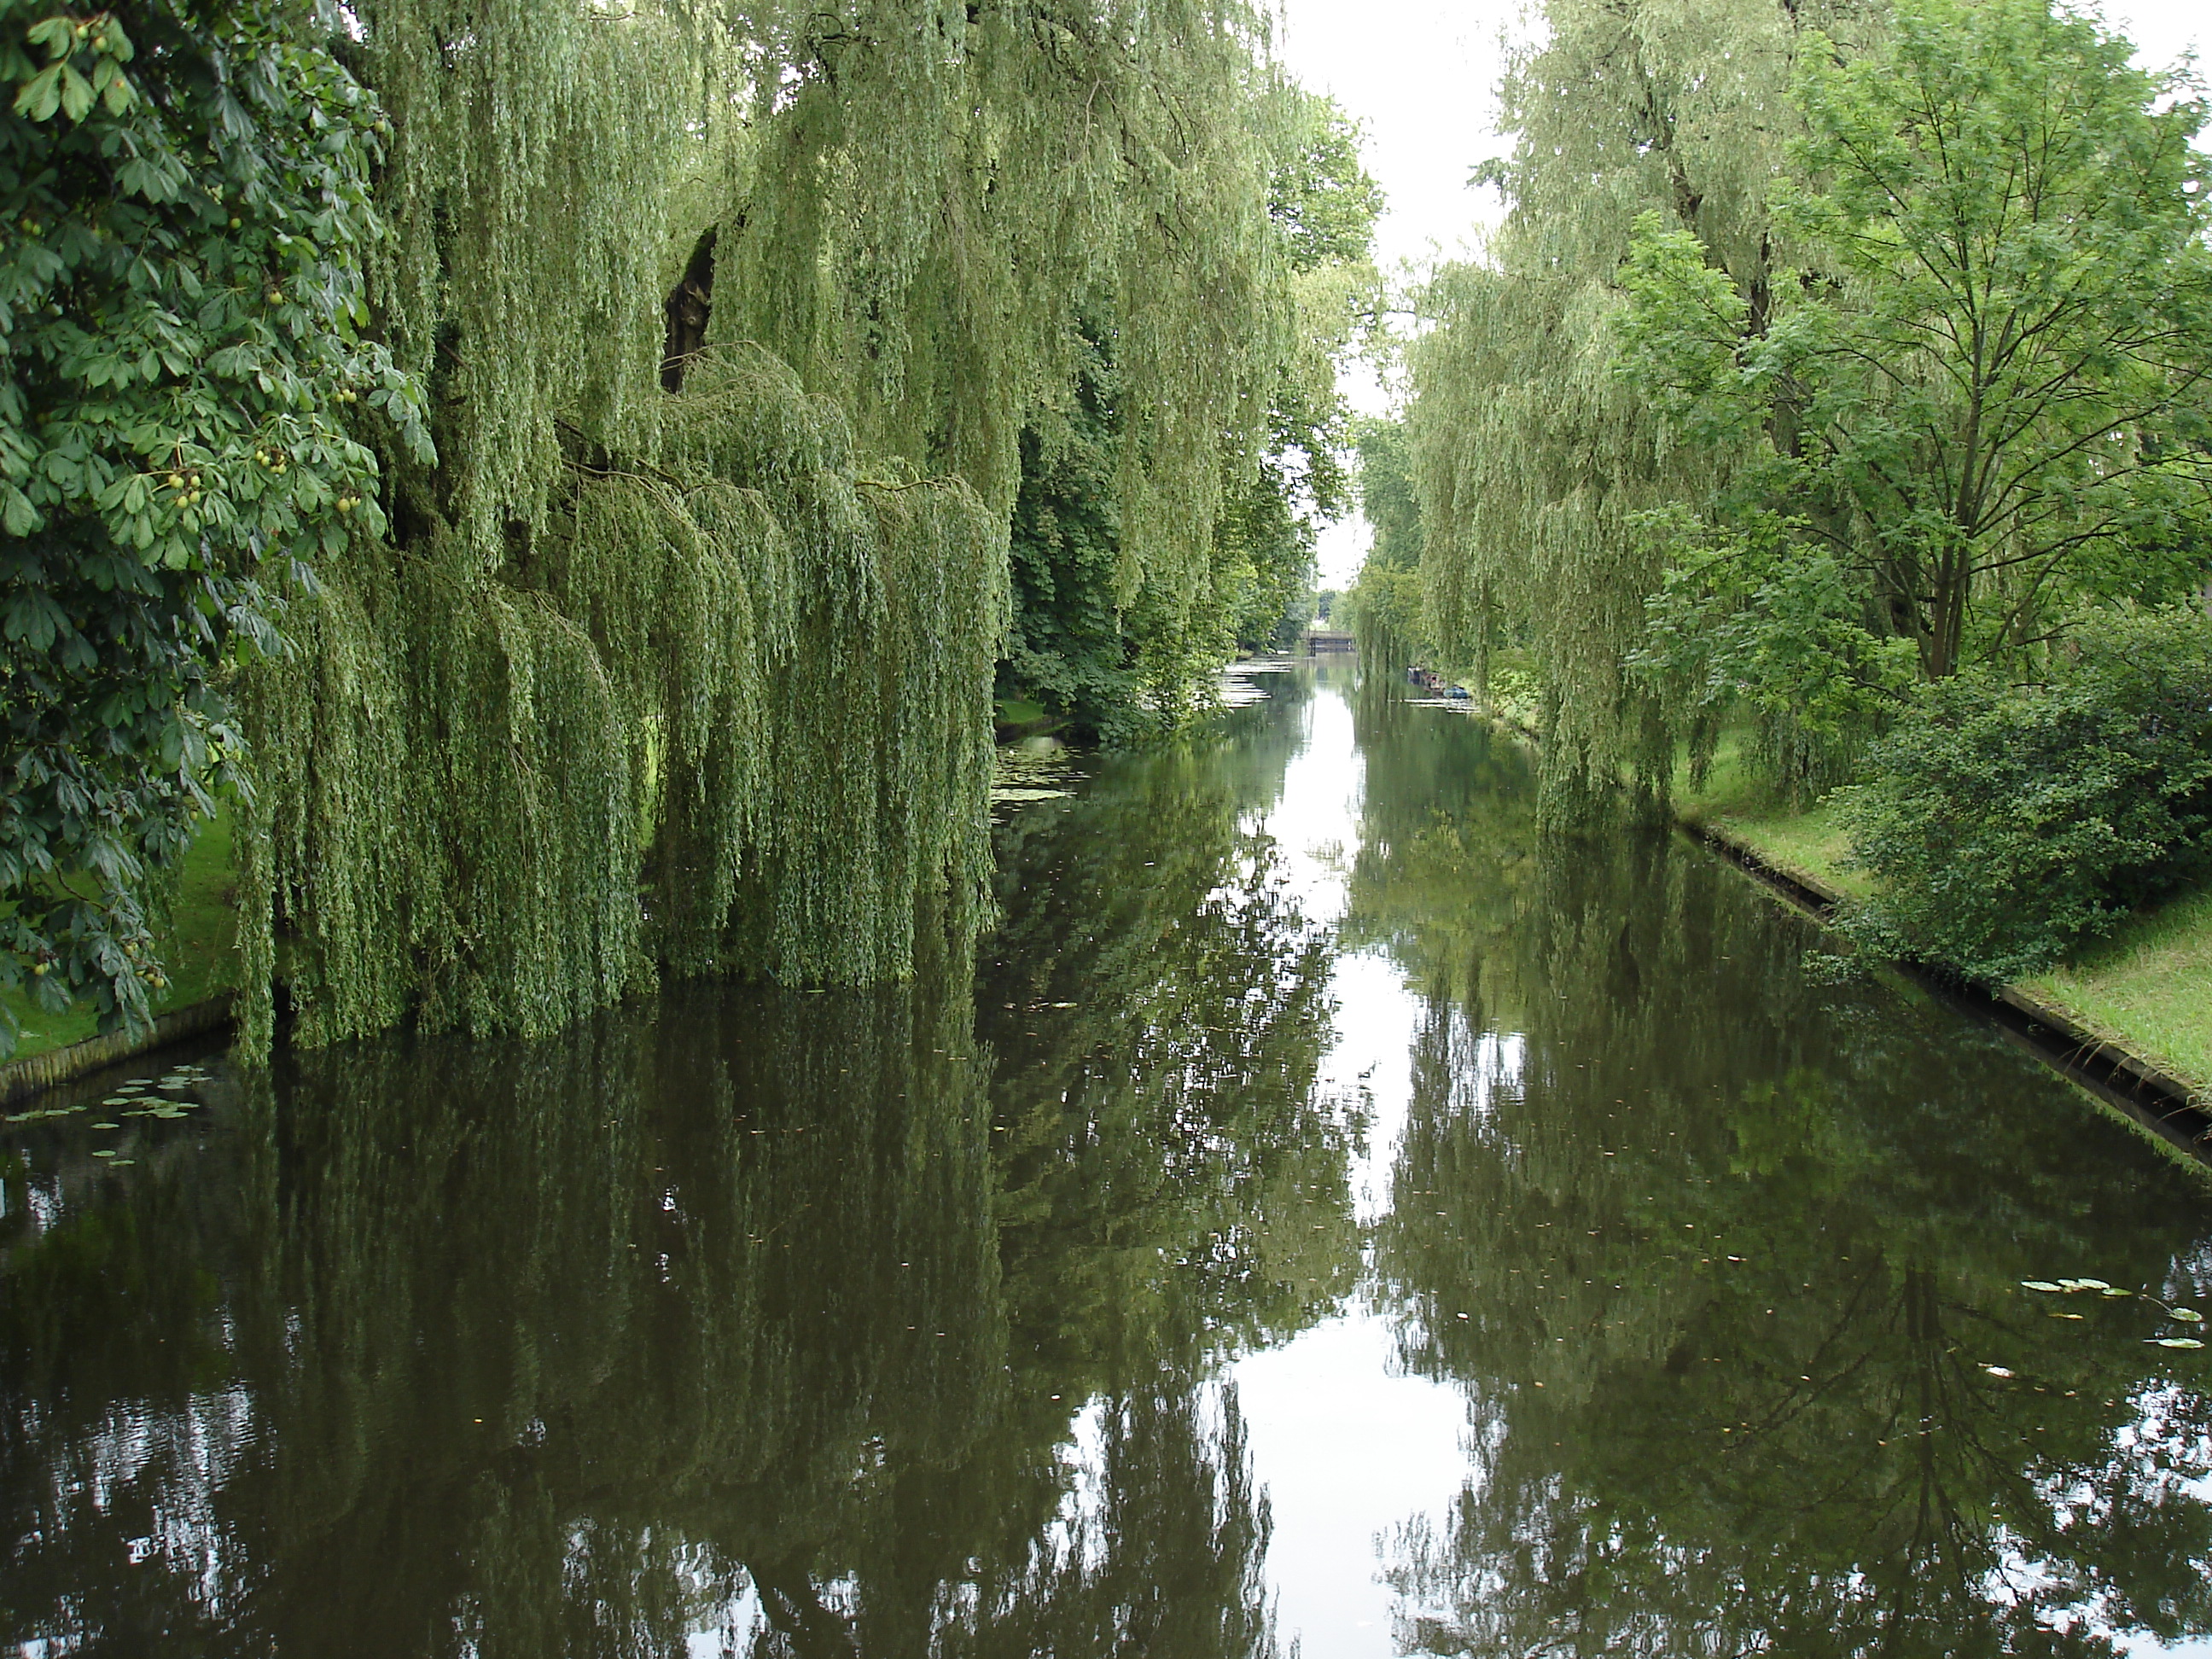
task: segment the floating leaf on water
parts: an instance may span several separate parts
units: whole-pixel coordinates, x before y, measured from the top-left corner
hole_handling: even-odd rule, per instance
[[[2054,1319],[2075,1321],[2082,1321],[2086,1316],[2077,1313],[2063,1312],[2053,1312],[2046,1316]]]
[[[1998,1378],[2009,1379],[2016,1375],[2012,1370],[2000,1365],[1991,1364],[1984,1364],[1982,1368],[1987,1374]]]
[[[95,1130],[116,1130],[120,1128],[121,1125],[118,1122],[110,1121],[92,1123],[89,1127]]]
[[[128,1094],[111,1096],[103,1099],[100,1103],[103,1106],[112,1107],[120,1107],[134,1103],[136,1097]]]
[[[2169,1316],[2174,1319],[2192,1323],[2202,1323],[2205,1316],[2195,1310],[2178,1307],[2169,1310]]]
[[[2101,1293],[2107,1298],[2126,1298],[2132,1296],[2133,1292],[2117,1287],[2109,1287]]]
[[[2150,1344],[2172,1349],[2197,1350],[2205,1347],[2204,1342],[2197,1339],[2190,1337],[2167,1337],[2148,1340]]]
[[[2048,1281],[2021,1281],[2023,1287],[2038,1292],[2060,1292],[2064,1287],[2059,1284]]]
[[[114,1158],[118,1154],[112,1149],[94,1149],[91,1155],[95,1158]]]

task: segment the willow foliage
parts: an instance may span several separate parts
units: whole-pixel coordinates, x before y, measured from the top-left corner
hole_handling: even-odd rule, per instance
[[[691,973],[724,965],[799,979],[896,978],[911,966],[918,916],[949,894],[948,922],[971,930],[988,859],[978,801],[988,786],[990,671],[1004,612],[1004,574],[990,519],[957,480],[889,485],[854,476],[848,428],[833,405],[800,392],[788,370],[757,350],[702,355],[667,411],[663,462],[647,471],[577,466],[564,520],[529,568],[534,586],[480,579],[459,532],[356,565],[302,611],[301,649],[254,682],[252,708],[263,778],[247,872],[264,907],[249,944],[250,984],[286,980],[315,1040],[376,1030],[414,1006],[428,1024],[544,1031],[652,980],[657,962]]]
[[[713,335],[760,341],[795,365],[809,387],[838,396],[872,447],[963,476],[996,512],[1011,512],[1018,482],[1024,420],[1073,408],[1086,356],[1085,311],[1109,305],[1123,434],[1116,482],[1125,593],[1152,574],[1188,592],[1199,590],[1222,487],[1222,444],[1256,445],[1274,368],[1292,349],[1291,301],[1278,240],[1268,216],[1271,104],[1262,13],[1231,0],[1096,0],[1087,6],[921,6],[909,0],[853,0],[783,18],[767,57],[782,73],[749,172],[741,223],[727,220]]]
[[[1672,746],[1657,702],[1635,681],[1627,659],[1644,630],[1644,599],[1660,583],[1659,556],[1636,532],[1639,514],[1708,489],[1729,458],[1673,454],[1638,392],[1618,374],[1613,324],[1624,301],[1616,280],[1638,215],[1650,210],[1696,234],[1759,308],[1768,305],[1770,272],[1783,260],[1763,204],[1790,129],[1786,93],[1795,58],[1813,28],[1843,41],[1869,33],[1875,12],[1856,0],[1746,6],[1712,0],[1613,5],[1551,0],[1544,40],[1513,61],[1504,85],[1505,125],[1519,135],[1512,157],[1492,172],[1510,210],[1480,262],[1445,267],[1427,289],[1423,307],[1435,326],[1413,346],[1412,442],[1426,535],[1423,567],[1429,624],[1449,655],[1477,662],[1504,631],[1529,646],[1543,681],[1547,801],[1553,815],[1574,816],[1590,783],[1630,768],[1656,784],[1664,777]]]
[[[900,977],[941,939],[961,950],[983,914],[992,674],[1007,625],[1007,533],[1025,427],[1060,418],[1076,397],[1085,303],[1114,300],[1124,434],[1113,485],[1122,534],[1116,585],[1201,604],[1222,495],[1264,442],[1268,392],[1293,347],[1293,284],[1267,203],[1273,72],[1260,14],[1237,4],[950,8],[895,0],[839,8],[602,6],[568,0],[396,0],[362,6],[350,56],[391,112],[390,161],[379,200],[395,232],[368,274],[394,355],[429,394],[434,465],[385,445],[392,541],[295,596],[295,651],[250,677],[247,729],[261,776],[245,854],[250,1045],[266,1043],[281,981],[311,1042],[375,1030],[415,1010],[427,1024],[544,1031],[672,971],[726,969],[818,983]]]
[[[1355,434],[1359,462],[1359,502],[1373,538],[1370,550],[1344,606],[1364,661],[1371,668],[1394,672],[1427,656],[1421,575],[1423,529],[1420,508],[1412,475],[1406,422],[1401,419],[1369,418],[1359,422]]]

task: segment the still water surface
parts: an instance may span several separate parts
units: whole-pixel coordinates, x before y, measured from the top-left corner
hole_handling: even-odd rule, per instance
[[[0,1142],[0,1650],[26,1656],[1665,1656],[2212,1654],[2212,1352],[2154,1346],[2192,1328],[2163,1310],[2212,1304],[2212,1197],[2000,1038],[1896,987],[1821,987],[1800,971],[1807,927],[1700,850],[1663,835],[1553,845],[1534,835],[1527,757],[1471,721],[1329,668],[1255,678],[1272,694],[1176,750],[1104,760],[1000,811],[1000,932],[908,991],[813,994],[690,986],[550,1042],[389,1042],[289,1058],[273,1080],[123,1072]],[[2089,1277],[2158,1297],[2035,1293],[2020,1281]]]

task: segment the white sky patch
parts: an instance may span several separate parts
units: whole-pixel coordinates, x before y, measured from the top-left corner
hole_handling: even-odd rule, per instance
[[[1306,1332],[1283,1348],[1249,1358],[1233,1367],[1255,1468],[1267,1486],[1273,1527],[1267,1559],[1267,1577],[1278,1599],[1276,1633],[1286,1652],[1294,1640],[1313,1659],[1380,1659],[1397,1653],[1392,1637],[1392,1613],[1405,1611],[1382,1576],[1378,1541],[1422,1515],[1442,1525],[1468,1476],[1467,1407],[1457,1390],[1396,1373],[1391,1328],[1362,1310]]]

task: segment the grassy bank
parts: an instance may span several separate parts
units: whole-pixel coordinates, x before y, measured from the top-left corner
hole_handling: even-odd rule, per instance
[[[2020,981],[2017,988],[2063,1012],[2075,1022],[2212,1097],[2212,889],[2206,888],[2140,914],[2057,967]],[[1873,890],[1865,872],[1850,867],[1850,842],[1832,807],[1824,803],[1796,811],[1764,789],[1732,750],[1723,750],[1704,789],[1678,793],[1677,810],[1687,822],[1712,824],[1756,851],[1769,863],[1820,890],[1848,897],[1865,896]]]
[[[1865,873],[1849,866],[1850,842],[1833,808],[1824,802],[1802,811],[1777,798],[1759,781],[1731,741],[1724,743],[1701,790],[1679,786],[1674,804],[1680,817],[1692,823],[1711,823],[1756,849],[1771,864],[1819,890],[1846,897],[1864,897],[1873,890]]]
[[[2077,958],[2022,981],[2021,988],[2067,1011],[2077,1023],[2164,1066],[2212,1097],[2212,890],[2200,890],[2132,918],[2114,936],[2080,953]]]
[[[204,825],[187,856],[169,927],[162,936],[161,955],[171,983],[154,1006],[156,1014],[189,1006],[235,986],[235,916],[232,892],[234,880],[230,820],[227,813]],[[23,1058],[81,1042],[98,1033],[98,1014],[89,1005],[79,1005],[57,1016],[35,1007],[27,997],[17,993],[4,999],[20,1027],[15,1058]]]

